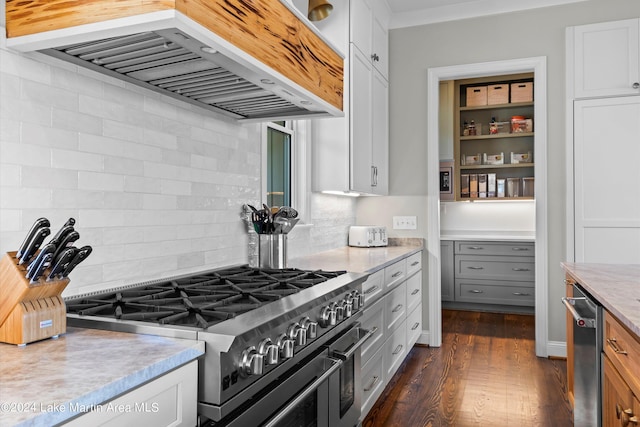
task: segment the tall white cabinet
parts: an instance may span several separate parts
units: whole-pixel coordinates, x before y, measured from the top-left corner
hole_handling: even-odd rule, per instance
[[[576,262],[629,263],[640,263],[640,37],[638,32],[640,18],[568,28],[567,34],[569,58],[567,79],[572,122],[568,124],[573,143],[570,152],[572,174],[568,178],[573,194],[573,255]]]
[[[312,126],[313,174],[312,190],[317,191],[344,191],[378,195],[388,195],[388,34],[387,27],[389,11],[385,0],[350,0],[334,4],[334,10],[328,19],[317,23],[318,28],[334,44],[348,54],[345,65],[344,118],[315,119]]]

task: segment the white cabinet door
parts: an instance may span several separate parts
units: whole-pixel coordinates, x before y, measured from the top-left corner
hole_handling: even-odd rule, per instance
[[[574,36],[575,98],[581,98],[640,94],[640,52],[639,19],[627,20],[587,25],[574,27]]]
[[[574,101],[574,146],[575,248],[575,262],[621,263],[640,263],[640,96]]]
[[[350,5],[350,18],[351,26],[350,39],[351,43],[355,44],[370,62],[372,53],[372,33],[373,11],[371,6],[367,0],[351,0]]]
[[[388,80],[388,69],[389,65],[388,52],[388,32],[385,26],[380,19],[384,19],[384,17],[373,17],[372,30],[373,31],[372,38],[372,62],[374,66],[381,74],[385,80]]]
[[[379,195],[387,195],[389,184],[389,136],[388,85],[387,80],[376,70],[374,69],[372,83],[372,124],[373,128],[371,153],[373,170],[372,193]]]
[[[370,193],[372,189],[372,180],[373,174],[371,149],[372,139],[372,107],[371,84],[372,74],[371,64],[367,58],[352,45],[350,50],[351,68],[351,75],[350,82],[351,86],[350,105],[351,120],[350,125],[351,155],[351,189],[355,191]]]

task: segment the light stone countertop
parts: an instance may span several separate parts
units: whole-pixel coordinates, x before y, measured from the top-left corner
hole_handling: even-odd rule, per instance
[[[596,299],[613,315],[640,338],[640,265],[624,265],[576,263],[562,262],[563,268],[575,278],[580,285]]]
[[[418,238],[410,238],[406,239],[398,238],[391,238],[389,246],[366,248],[348,246],[314,254],[309,256],[291,259],[288,262],[287,266],[290,267],[304,269],[343,270],[360,273],[364,272],[368,273],[372,273],[386,267],[403,258],[418,252],[424,249],[423,240]]]
[[[66,332],[57,339],[48,339],[21,346],[0,343],[0,425],[4,427],[15,426],[51,426],[69,419],[78,414],[74,409],[102,404],[204,354],[204,343],[199,341],[69,327]]]
[[[535,242],[535,231],[486,231],[464,230],[441,230],[440,240],[455,241],[455,240],[478,241],[516,241]]]

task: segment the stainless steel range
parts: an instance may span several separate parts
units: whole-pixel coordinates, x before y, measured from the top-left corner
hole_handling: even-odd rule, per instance
[[[371,334],[361,329],[358,322],[363,306],[362,284],[368,275],[344,272],[306,271],[295,269],[270,270],[237,266],[191,275],[149,282],[108,291],[66,298],[68,325],[206,341],[205,357],[199,363],[198,411],[202,425],[259,426],[355,426],[360,416],[360,346]]]

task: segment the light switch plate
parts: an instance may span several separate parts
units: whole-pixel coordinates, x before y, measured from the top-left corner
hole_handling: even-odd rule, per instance
[[[417,216],[393,216],[393,229],[417,229]]]

